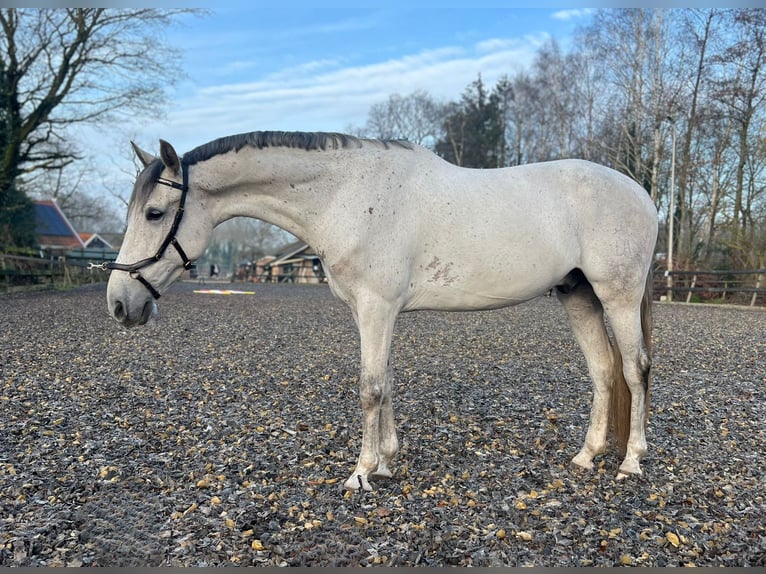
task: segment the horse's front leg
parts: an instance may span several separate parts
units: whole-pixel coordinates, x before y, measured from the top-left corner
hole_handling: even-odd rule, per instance
[[[396,315],[396,310],[385,304],[368,304],[359,306],[355,315],[359,329],[361,348],[361,371],[359,383],[359,392],[363,415],[363,430],[361,451],[354,471],[344,484],[345,488],[351,490],[363,489],[372,490],[367,477],[374,475],[390,477],[389,463],[397,452],[398,446],[392,404],[393,375],[390,360],[391,341]]]
[[[373,472],[374,476],[389,478],[393,476],[389,466],[398,450],[398,441],[393,410],[392,400],[393,388],[393,374],[390,360],[389,358],[385,376],[383,394],[381,398],[379,423],[378,462],[377,468]]]

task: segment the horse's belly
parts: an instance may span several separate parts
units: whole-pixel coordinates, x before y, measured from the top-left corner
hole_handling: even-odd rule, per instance
[[[546,293],[559,282],[577,265],[578,249],[576,241],[553,241],[550,235],[538,237],[530,243],[522,242],[516,247],[510,249],[487,237],[475,242],[476,248],[459,250],[451,244],[452,249],[435,249],[428,255],[419,259],[411,269],[408,297],[404,306],[405,310],[427,309],[434,310],[472,310],[495,309],[519,304]],[[496,248],[491,251],[480,247],[493,244]],[[529,232],[528,237],[533,238],[533,234]]]
[[[409,302],[403,307],[402,311],[428,310],[443,311],[468,311],[498,309],[519,304],[529,300],[539,295],[539,293],[524,297],[507,297],[465,292],[439,290],[435,291],[423,290],[413,296]]]
[[[483,277],[479,276],[466,280],[445,271],[441,274],[435,273],[417,286],[414,281],[407,302],[402,310],[429,310],[462,311],[496,309],[515,305],[528,301],[549,291],[563,275],[563,273],[532,277],[525,277],[520,280],[489,273]]]

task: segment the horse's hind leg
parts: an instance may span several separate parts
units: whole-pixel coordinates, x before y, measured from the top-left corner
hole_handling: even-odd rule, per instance
[[[344,484],[345,488],[351,490],[363,489],[372,490],[368,480],[369,475],[391,476],[388,465],[398,449],[398,441],[393,417],[392,398],[393,375],[389,359],[393,329],[397,311],[380,302],[368,301],[359,305],[354,314],[359,329],[361,349],[361,371],[359,383],[359,392],[363,415],[363,430],[361,451],[354,471]]]
[[[593,399],[590,420],[584,444],[580,451],[572,460],[574,464],[586,468],[593,468],[592,459],[605,451],[609,421],[609,409],[613,382],[614,356],[606,328],[602,304],[596,296],[590,284],[580,272],[571,274],[572,284],[557,287],[557,295],[566,310],[575,338],[582,349],[593,384]]]
[[[618,349],[622,358],[622,373],[630,393],[630,407],[623,413],[615,411],[614,416],[629,418],[629,431],[624,459],[619,469],[617,478],[623,478],[630,474],[641,474],[640,461],[648,450],[645,435],[651,362],[650,351],[647,347],[645,330],[648,326],[643,325],[642,314],[649,311],[642,311],[640,302],[621,303],[619,304],[607,303],[606,310]]]

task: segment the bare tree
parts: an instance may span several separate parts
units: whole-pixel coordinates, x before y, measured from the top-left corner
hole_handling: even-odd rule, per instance
[[[520,165],[537,159],[535,148],[535,139],[537,120],[533,112],[535,103],[540,101],[537,95],[537,89],[530,75],[524,71],[520,71],[508,80],[502,79],[500,85],[500,92],[503,96],[503,113],[505,125],[506,156],[508,165]]]
[[[605,70],[604,77],[608,84],[609,100],[605,102],[612,117],[620,117],[618,138],[609,142],[611,148],[610,159],[613,165],[640,183],[645,184],[652,178],[647,172],[645,152],[648,124],[652,130],[656,123],[647,112],[649,106],[646,98],[651,98],[651,82],[653,78],[649,66],[649,53],[655,30],[652,10],[646,9],[599,10],[587,34],[588,45]]]
[[[727,108],[729,116],[735,121],[738,153],[732,222],[732,235],[735,243],[747,237],[755,189],[752,176],[753,160],[752,151],[760,149],[757,143],[763,136],[757,133],[764,128],[763,108],[766,103],[766,12],[760,8],[728,11],[736,36],[734,40],[720,57],[726,73],[720,84],[721,100]]]
[[[439,105],[425,90],[418,90],[406,96],[395,94],[390,95],[386,101],[373,105],[370,109],[366,126],[361,130],[357,130],[363,135],[385,139],[404,139],[417,144],[432,148],[438,138],[443,114],[443,106]]]
[[[48,9],[7,9],[0,10],[0,166],[0,235],[6,227],[6,241],[13,241],[13,212],[24,201],[23,192],[31,177],[43,171],[60,171],[82,156],[69,137],[68,128],[76,124],[114,120],[139,110],[143,113],[159,112],[164,101],[164,88],[178,79],[178,54],[162,42],[163,31],[179,15],[194,11],[188,10],[74,8]]]
[[[570,157],[574,154],[573,129],[574,116],[579,107],[574,89],[578,78],[572,74],[571,65],[572,56],[567,57],[562,51],[559,44],[554,40],[550,40],[538,50],[533,67],[534,74],[540,91],[540,100],[545,102],[544,107],[549,113],[548,121],[540,125],[545,127],[549,151],[543,159],[562,158]]]
[[[731,164],[725,160],[725,154],[730,148],[730,140],[732,133],[732,123],[723,119],[710,125],[718,127],[715,138],[711,138],[714,144],[710,161],[710,173],[702,166],[692,173],[697,176],[708,173],[707,179],[710,183],[710,189],[707,198],[705,213],[703,243],[703,260],[706,266],[710,266],[713,260],[715,250],[714,241],[717,230],[717,221],[723,201],[724,190],[731,186],[731,179],[730,170],[725,169]]]

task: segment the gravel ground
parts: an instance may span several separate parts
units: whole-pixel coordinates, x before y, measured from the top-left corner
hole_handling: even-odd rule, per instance
[[[584,437],[592,395],[584,364],[556,298],[541,298],[516,308],[482,313],[417,313],[400,316],[394,340],[395,406],[401,445],[393,479],[375,482],[373,493],[345,493],[340,486],[353,468],[360,444],[361,414],[357,398],[358,343],[351,315],[323,286],[246,285],[256,296],[193,294],[194,284],[177,284],[160,302],[160,320],[144,328],[125,332],[107,316],[103,284],[70,291],[0,295],[0,566],[159,566],[280,565],[301,566],[412,565],[535,566],[631,565],[766,566],[766,493],[763,463],[766,441],[766,315],[762,309],[657,304],[655,308],[655,372],[644,476],[614,481],[619,461],[614,451],[602,456],[595,471],[583,471],[568,464]]]

